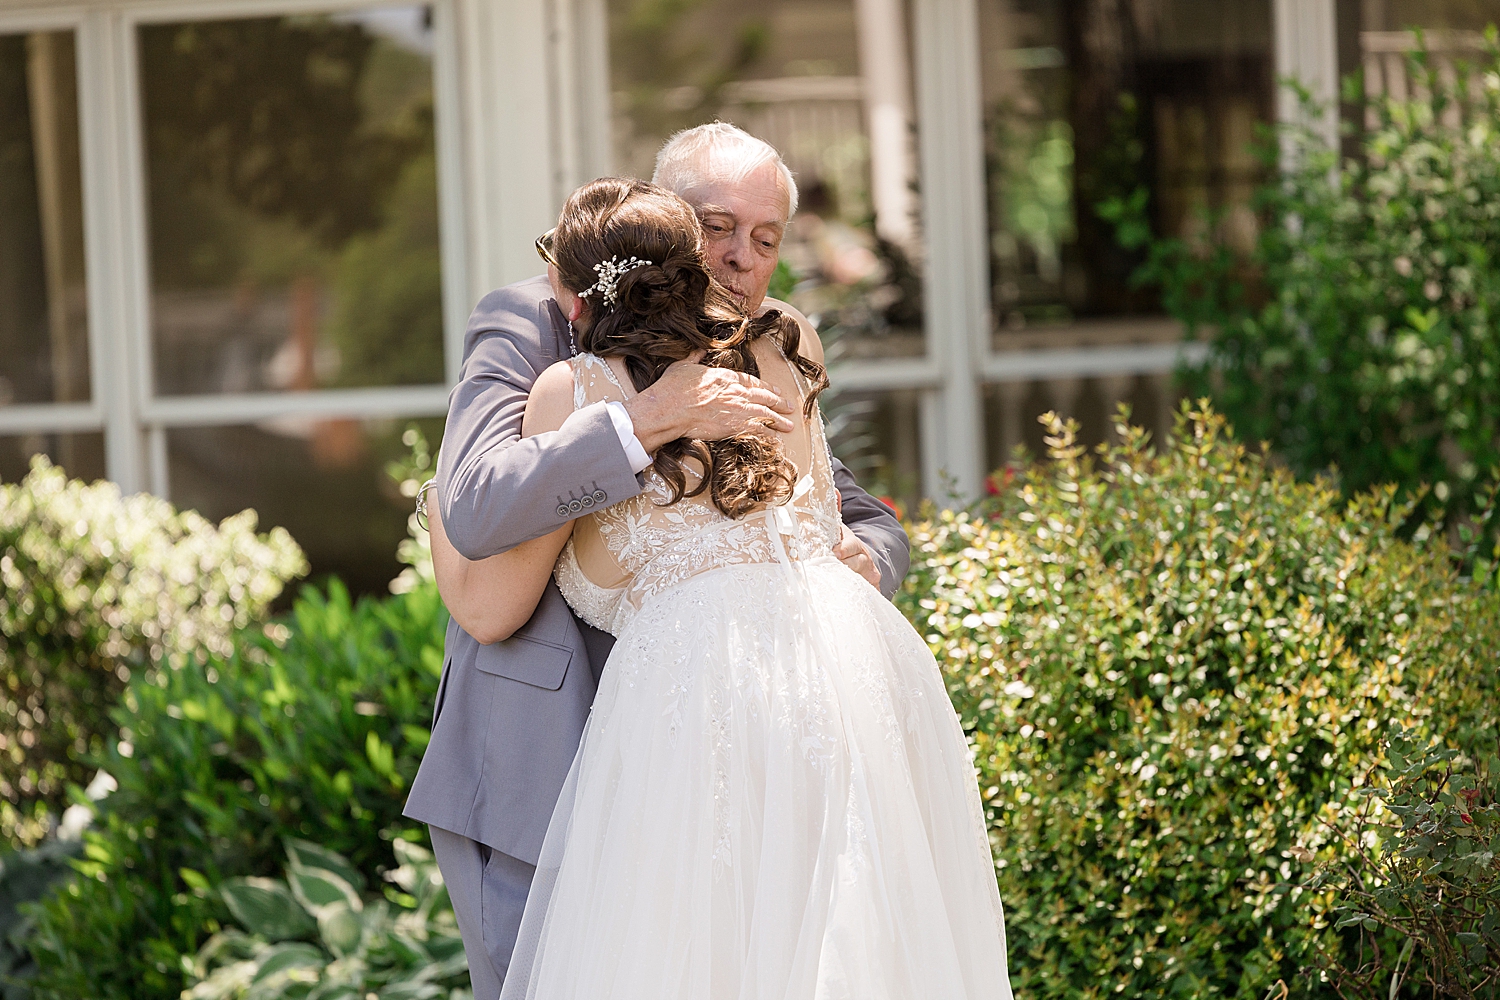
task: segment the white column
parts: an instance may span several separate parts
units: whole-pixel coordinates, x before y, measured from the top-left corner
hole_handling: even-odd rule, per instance
[[[456,12],[465,191],[468,213],[468,291],[471,305],[492,289],[539,273],[543,269],[532,246],[535,237],[555,224],[560,189],[557,80],[552,52],[553,13],[547,0],[456,0]]]
[[[135,134],[130,117],[136,110],[131,34],[118,15],[100,9],[86,14],[77,32],[81,158],[92,394],[104,412],[106,476],[128,494],[149,488],[148,457],[139,412],[149,377],[142,351],[150,332],[142,328],[148,311],[139,296],[146,286],[142,226],[144,190],[135,169]]]
[[[433,64],[434,84],[435,142],[437,159],[442,283],[444,364],[445,382],[453,386],[460,377],[464,336],[471,307],[470,264],[470,234],[473,223],[468,214],[464,150],[462,82],[457,3],[434,3],[434,29],[437,57]]]
[[[908,246],[913,227],[910,185],[914,172],[911,130],[912,116],[908,48],[902,0],[855,0],[863,94],[870,151],[871,192],[877,230],[885,239]]]
[[[951,477],[954,489],[964,499],[978,496],[983,481],[983,415],[979,381],[981,351],[990,326],[978,18],[975,0],[913,0],[923,224],[926,241],[925,278],[925,319],[929,350],[936,358],[942,377],[941,399],[923,411],[932,415],[933,430],[924,432],[925,444],[936,454],[925,457],[924,493],[946,503],[941,476]]]
[[[572,112],[570,118],[575,136],[575,159],[569,166],[568,191],[588,181],[612,173],[614,157],[612,141],[612,96],[609,79],[608,15],[604,0],[559,0],[568,15],[566,32],[560,32],[557,41],[560,65],[564,65],[571,87]]]
[[[1282,122],[1297,122],[1301,117],[1297,96],[1280,82],[1284,77],[1294,78],[1307,87],[1324,110],[1317,120],[1309,123],[1336,149],[1339,143],[1338,124],[1338,104],[1339,90],[1335,0],[1274,0],[1275,71],[1277,79],[1277,117]]]

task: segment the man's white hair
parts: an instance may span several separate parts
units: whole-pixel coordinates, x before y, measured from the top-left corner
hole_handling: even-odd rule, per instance
[[[729,123],[713,122],[680,131],[669,138],[657,155],[652,182],[681,196],[712,182],[738,183],[768,162],[775,164],[785,188],[788,201],[787,219],[795,215],[798,204],[798,192],[792,173],[777,150],[768,143]]]

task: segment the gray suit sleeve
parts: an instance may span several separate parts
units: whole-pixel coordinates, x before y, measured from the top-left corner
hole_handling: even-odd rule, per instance
[[[910,564],[910,541],[899,521],[889,507],[864,491],[844,465],[835,459],[833,463],[834,477],[841,497],[841,515],[844,522],[862,542],[871,549],[881,579],[880,592],[889,599],[900,586]]]
[[[535,281],[495,291],[481,301],[470,320],[461,380],[453,390],[437,468],[438,499],[445,529],[456,550],[469,559],[480,560],[552,531],[575,516],[637,496],[641,488],[603,404],[578,410],[559,430],[521,439],[521,428],[528,395],[538,375],[557,359],[546,300],[539,301]],[[588,496],[590,503],[569,505]]]

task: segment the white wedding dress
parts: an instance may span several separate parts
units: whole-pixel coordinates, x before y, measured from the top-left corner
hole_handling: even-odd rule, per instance
[[[619,637],[604,670],[585,735],[547,836],[501,1000],[1010,1000],[1003,917],[970,754],[935,661],[920,637],[889,602],[832,554],[839,532],[838,499],[820,419],[800,415],[786,453],[804,474],[790,503],[732,521],[703,496],[661,507],[666,486],[652,475],[643,495],[580,519],[555,571],[560,588],[581,618]],[[587,354],[573,359],[577,405],[629,396],[605,361]],[[772,344],[756,347],[763,375],[792,399],[806,386]]]

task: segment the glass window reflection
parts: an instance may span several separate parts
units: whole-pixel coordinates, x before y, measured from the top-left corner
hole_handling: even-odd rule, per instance
[[[88,401],[90,389],[75,43],[72,31],[0,35],[0,405]]]
[[[832,392],[825,394],[822,401],[826,429],[832,450],[856,477],[862,487],[904,515],[916,516],[923,497],[921,443],[921,393],[915,390]]]
[[[253,424],[169,430],[167,445],[172,501],[216,521],[248,507],[257,510],[261,531],[273,526],[285,527],[307,554],[314,580],[334,573],[356,593],[383,593],[402,568],[396,558],[397,545],[407,534],[414,501],[401,495],[385,465],[410,454],[400,438],[409,421],[285,418]],[[442,419],[416,420],[436,454],[442,431]]]
[[[70,477],[91,482],[105,478],[104,434],[98,432],[46,433],[15,435],[0,435],[0,482],[9,483],[19,482],[29,471],[34,456],[45,455],[53,464],[63,468]]]
[[[771,293],[789,300],[815,321],[827,344],[838,341],[844,358],[912,357],[924,354],[920,232],[910,48],[904,4],[841,0],[717,0],[667,5],[646,0],[609,0],[616,170],[627,175],[650,177],[657,149],[674,131],[717,119],[732,122],[777,147],[796,176],[801,203],[782,247],[783,268]]]
[[[432,74],[433,38],[430,9],[415,5],[349,13],[147,25],[138,29],[148,177],[153,343],[157,393],[165,395],[439,383],[444,380]]]
[[[992,297],[996,349],[1018,346],[1006,335],[1037,327],[1054,328],[1080,318],[1155,313],[1156,301],[1128,280],[1139,259],[1118,246],[1111,225],[1098,215],[1101,203],[1145,192],[1153,226],[1160,233],[1192,237],[1210,219],[1234,245],[1248,248],[1256,231],[1249,200],[1260,169],[1249,149],[1256,123],[1271,121],[1274,99],[1271,12],[1269,0],[1132,0],[1120,3],[1064,3],[1059,0],[981,0],[981,20]]]

